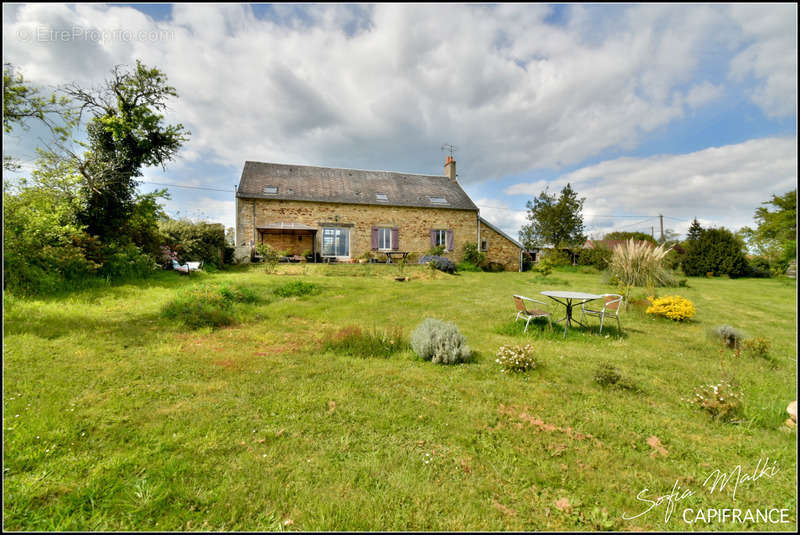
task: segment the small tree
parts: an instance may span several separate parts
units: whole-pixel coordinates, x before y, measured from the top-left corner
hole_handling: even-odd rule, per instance
[[[528,211],[527,218],[530,223],[522,227],[519,234],[521,242],[529,249],[547,243],[551,244],[555,247],[567,247],[579,245],[585,241],[584,227],[581,213],[585,198],[578,198],[577,194],[568,183],[562,190],[559,197],[549,194],[547,188],[534,201],[528,201],[527,206]]]
[[[265,243],[256,244],[256,251],[262,258],[265,265],[265,272],[270,273],[274,273],[280,258],[280,253],[274,249],[271,245]]]

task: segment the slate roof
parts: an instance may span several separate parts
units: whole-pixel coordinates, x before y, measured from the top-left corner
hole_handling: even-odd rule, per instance
[[[458,184],[445,176],[425,175],[380,171],[359,170],[246,161],[237,192],[238,198],[291,200],[339,203],[439,208],[478,211],[477,207]],[[448,204],[432,203],[431,198],[445,198]],[[386,200],[378,200],[377,194],[386,195]],[[265,193],[265,188],[278,188],[268,190],[275,193]]]

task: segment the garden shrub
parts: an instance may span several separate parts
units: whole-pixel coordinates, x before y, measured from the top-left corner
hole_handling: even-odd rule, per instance
[[[712,335],[719,340],[726,346],[732,349],[738,349],[744,337],[744,333],[734,327],[727,325],[722,325],[712,329]]]
[[[542,256],[540,262],[544,261],[552,266],[569,266],[573,264],[571,254],[562,250],[557,250],[547,250]]]
[[[224,225],[218,223],[194,222],[187,219],[170,220],[159,222],[159,230],[163,236],[164,244],[177,253],[178,261],[182,264],[188,261],[201,261],[206,265],[212,265],[216,267],[221,267],[224,259],[224,250],[227,246]]]
[[[723,380],[715,385],[709,384],[695,387],[694,392],[694,396],[690,401],[709,413],[714,419],[727,422],[735,420],[741,414],[744,395],[740,388],[728,380]]]
[[[316,284],[300,281],[292,281],[276,288],[273,291],[274,294],[281,297],[288,297],[309,295],[313,295],[319,293],[320,289]]]
[[[647,242],[636,242],[632,239],[615,247],[609,265],[609,270],[614,277],[621,282],[625,289],[623,293],[627,300],[631,287],[636,287],[676,286],[676,278],[674,274],[663,266],[663,260],[668,251],[664,249],[664,244],[654,247]]]
[[[230,302],[245,303],[255,303],[261,300],[258,295],[251,288],[239,286],[230,287],[226,285],[224,285],[219,288],[219,292],[222,297]]]
[[[261,257],[265,267],[265,271],[272,274],[275,270],[282,254],[276,250],[269,244],[262,243],[255,246],[256,251]]]
[[[232,300],[217,288],[209,286],[196,287],[178,292],[177,296],[162,308],[161,314],[164,318],[177,321],[187,327],[194,329],[205,327],[216,327],[233,324],[234,320],[232,312]]]
[[[675,321],[683,321],[689,319],[695,315],[695,308],[691,301],[685,298],[678,296],[667,296],[659,298],[648,298],[651,304],[646,310],[646,314],[665,317]]]
[[[380,357],[387,358],[397,352],[405,350],[408,345],[402,335],[402,331],[399,327],[383,330],[374,329],[366,332],[357,326],[348,326],[338,331],[331,337],[323,341],[323,350],[351,356],[364,357]]]
[[[464,261],[456,265],[456,271],[473,272],[482,272],[481,268],[470,262]]]
[[[601,271],[607,268],[613,254],[611,250],[605,247],[599,247],[582,249],[579,251],[577,259],[578,264],[582,266],[593,266]]]
[[[501,346],[498,350],[496,356],[496,361],[501,367],[501,372],[511,372],[520,373],[537,368],[537,362],[534,355],[534,347],[529,344],[524,346],[517,345],[511,346]]]
[[[477,243],[465,243],[463,249],[463,261],[467,263],[472,264],[476,266],[481,266],[485,260],[485,253],[481,252],[478,247]]]
[[[484,271],[492,273],[497,273],[505,271],[505,268],[503,264],[496,262],[488,262],[483,269]]]
[[[432,248],[428,251],[428,255],[426,256],[440,256],[444,254],[446,250],[446,249],[444,245],[440,245]],[[420,262],[423,263],[425,262]]]
[[[128,244],[123,246],[109,245],[102,247],[102,254],[105,260],[98,273],[111,280],[122,280],[143,278],[153,273],[158,267],[153,257],[132,244]]]
[[[456,267],[454,262],[447,258],[441,256],[425,255],[419,259],[419,264],[431,264],[435,268],[441,271],[451,274],[455,273]]]
[[[636,388],[631,381],[626,378],[624,378],[619,370],[609,363],[605,362],[606,363],[601,363],[595,372],[594,381],[598,384],[604,387],[609,387],[630,390],[636,390]]]
[[[471,353],[464,337],[459,331],[455,324],[427,317],[414,331],[411,336],[411,347],[418,356],[424,360],[430,360],[435,363],[446,364],[452,364],[468,361]]]
[[[769,352],[771,345],[770,341],[762,337],[756,337],[754,338],[749,338],[742,341],[742,348],[745,353],[753,357],[758,357],[766,359],[769,359]]]

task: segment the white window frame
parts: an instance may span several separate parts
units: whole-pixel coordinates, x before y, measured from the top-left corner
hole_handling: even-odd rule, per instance
[[[388,227],[378,227],[378,251],[388,251],[392,250],[392,228]]]
[[[350,242],[350,227],[323,227],[321,240],[321,247],[320,247],[323,257],[334,257],[340,259],[346,259],[350,258],[351,245]],[[326,238],[325,233],[331,231],[337,231],[342,234],[346,235],[346,255],[325,254],[325,244]],[[336,247],[337,237],[334,233],[334,252],[336,252]]]
[[[447,229],[438,229],[434,231],[435,233],[435,247],[442,246],[447,250]]]

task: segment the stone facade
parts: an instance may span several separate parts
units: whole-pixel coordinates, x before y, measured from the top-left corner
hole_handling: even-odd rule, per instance
[[[519,271],[520,267],[520,253],[521,249],[507,238],[481,222],[480,231],[482,246],[485,242],[486,248],[485,252],[487,262],[496,262],[502,264],[507,271]]]
[[[322,228],[327,227],[340,227],[350,229],[350,258],[357,258],[371,250],[371,235],[373,226],[398,229],[398,250],[421,254],[431,249],[431,229],[453,230],[453,251],[446,254],[458,262],[462,259],[464,244],[477,242],[478,219],[476,211],[439,208],[423,208],[300,201],[238,198],[237,245],[247,245],[253,238],[253,218],[255,214],[255,228],[277,223],[299,223],[317,228],[313,251],[321,252]],[[296,236],[263,234],[263,240],[279,250],[288,250],[293,253],[301,254],[311,249],[311,235]],[[256,230],[255,237],[256,243],[262,242],[262,235]],[[510,266],[506,269],[518,269],[518,260],[515,268]]]

